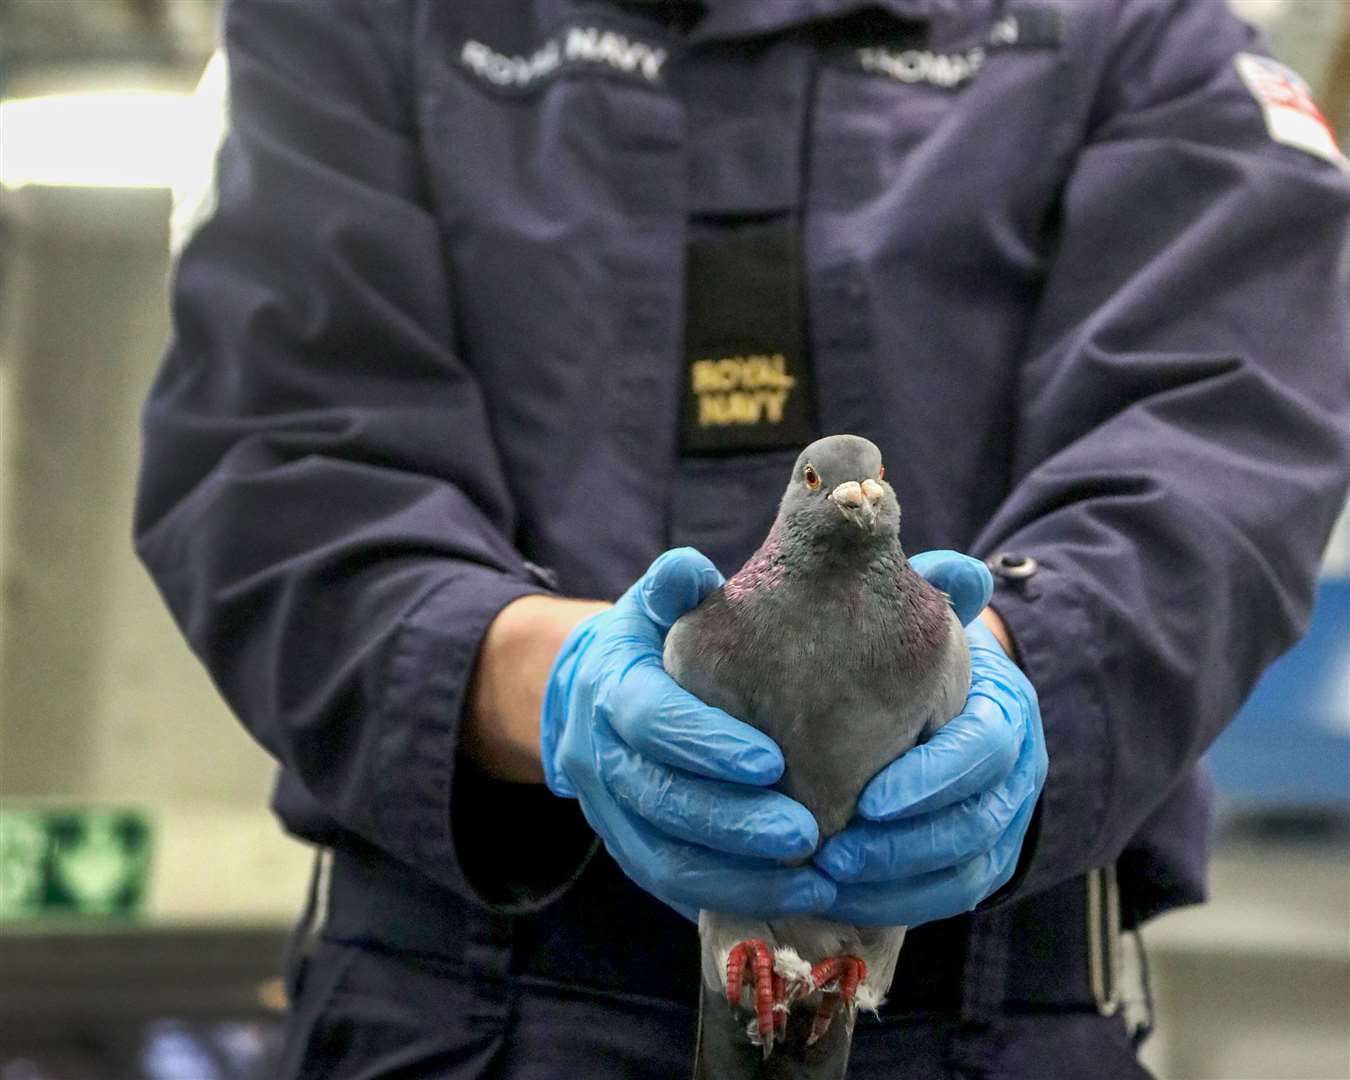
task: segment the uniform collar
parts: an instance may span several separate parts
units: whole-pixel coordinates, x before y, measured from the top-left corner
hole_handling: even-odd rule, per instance
[[[675,22],[681,14],[694,24],[687,34],[686,41],[690,44],[770,35],[813,23],[839,19],[871,10],[886,13],[903,22],[923,25],[935,12],[959,6],[971,0],[702,0],[608,0],[616,8],[656,14],[663,9]],[[707,14],[695,22],[696,14],[702,8]]]
[[[691,31],[687,40],[691,43],[768,35],[811,23],[838,19],[871,9],[883,11],[906,23],[926,23],[936,8],[946,6],[951,0],[709,0],[707,14]]]

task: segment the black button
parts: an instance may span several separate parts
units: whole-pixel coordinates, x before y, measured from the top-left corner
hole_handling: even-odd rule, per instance
[[[1013,552],[1001,552],[989,559],[986,564],[994,574],[1008,580],[1019,580],[1028,578],[1038,570],[1038,562],[1029,555]]]

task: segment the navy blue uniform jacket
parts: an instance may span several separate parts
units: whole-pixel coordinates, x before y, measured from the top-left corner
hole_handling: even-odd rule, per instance
[[[691,543],[731,572],[765,533],[796,449],[696,458],[678,454],[686,245],[692,216],[798,215],[818,431],[861,433],[879,444],[906,511],[905,548],[1027,553],[1040,567],[1028,579],[1000,580],[994,601],[1041,696],[1051,767],[1035,825],[1005,904],[1117,859],[1126,923],[1202,896],[1207,809],[1197,762],[1264,669],[1304,628],[1322,546],[1344,497],[1350,460],[1350,304],[1347,283],[1350,183],[1336,162],[1275,138],[1236,58],[1262,48],[1222,3],[888,0],[864,16],[849,2],[722,0],[691,30],[667,11],[599,0],[447,3],[416,0],[239,0],[225,10],[231,122],[219,155],[215,205],[176,261],[172,343],[147,406],[137,545],[186,636],[245,725],[283,766],[275,806],[293,833],[347,850],[378,851],[434,883],[463,918],[519,912],[554,954],[565,945],[578,981],[638,980],[652,926],[696,957],[692,928],[627,882],[602,852],[583,870],[575,804],[486,782],[456,757],[466,688],[485,627],[504,604],[531,591],[612,599],[666,547]],[[603,973],[608,939],[624,939],[634,964]]]

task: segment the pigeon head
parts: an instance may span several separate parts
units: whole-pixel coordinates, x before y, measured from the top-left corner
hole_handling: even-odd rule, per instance
[[[805,448],[799,456],[780,505],[779,516],[782,525],[798,537],[813,538],[832,543],[848,537],[895,540],[899,532],[900,508],[894,491],[885,480],[880,449],[870,441],[859,436],[843,434],[819,439]]]

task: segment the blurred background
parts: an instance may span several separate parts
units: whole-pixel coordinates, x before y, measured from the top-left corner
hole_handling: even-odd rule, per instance
[[[304,901],[312,853],[282,835],[266,810],[271,764],[228,713],[182,642],[129,547],[139,408],[169,331],[166,292],[172,186],[188,187],[213,148],[189,96],[214,46],[217,0],[0,0],[0,1080],[226,1080],[271,1076],[285,999],[279,976],[287,934]],[[1350,1079],[1350,525],[1344,517],[1328,551],[1311,636],[1272,671],[1209,757],[1222,805],[1210,905],[1166,916],[1144,929],[1158,1018],[1145,1058],[1163,1080]],[[1350,0],[1233,0],[1233,7],[1266,30],[1275,52],[1311,82],[1332,124],[1350,139]],[[1128,1008],[1141,1009],[1136,952],[1126,942]]]

